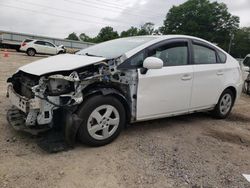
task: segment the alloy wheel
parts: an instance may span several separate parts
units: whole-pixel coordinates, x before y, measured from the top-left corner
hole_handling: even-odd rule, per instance
[[[93,110],[88,119],[87,124],[87,129],[90,136],[98,140],[103,140],[108,138],[112,136],[115,132],[119,125],[120,121],[120,116],[117,109],[113,106],[109,105],[102,105]]]

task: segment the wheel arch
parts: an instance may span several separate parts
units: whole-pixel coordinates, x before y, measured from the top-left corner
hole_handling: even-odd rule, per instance
[[[231,86],[230,86],[228,87],[224,90],[224,91],[228,89],[231,90],[234,96],[234,101],[237,97],[237,91],[235,87]]]
[[[34,50],[36,54],[37,53],[36,49],[32,47],[28,47],[30,48],[27,48],[26,52],[29,52],[27,51],[31,49]]]
[[[130,106],[127,99],[121,89],[116,86],[112,85],[98,84],[93,84],[89,86],[82,91],[83,93],[84,98],[83,101],[79,107],[85,103],[88,99],[96,95],[110,96],[110,95],[116,98],[121,102],[125,109],[126,113],[126,121],[127,123],[130,122],[131,117],[131,113]]]
[[[231,92],[232,90],[233,95],[234,99],[233,97],[234,103],[237,98],[237,91],[235,86],[229,85],[231,86],[227,86],[224,90],[223,89],[217,100],[217,104],[218,103],[220,98],[224,91],[228,90],[228,88]]]

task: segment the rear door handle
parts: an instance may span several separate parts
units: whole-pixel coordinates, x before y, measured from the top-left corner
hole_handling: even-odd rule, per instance
[[[181,79],[185,81],[186,80],[191,80],[192,78],[193,77],[189,74],[184,74],[186,75],[183,75]]]
[[[224,74],[222,70],[218,70],[217,73],[218,77],[219,76]]]

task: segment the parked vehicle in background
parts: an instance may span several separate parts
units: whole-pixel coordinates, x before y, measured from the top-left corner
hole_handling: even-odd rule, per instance
[[[63,45],[57,46],[54,44],[50,42],[42,40],[26,39],[21,43],[20,51],[25,52],[30,56],[35,56],[35,54],[45,54],[52,55],[61,54],[66,52],[66,50]]]
[[[77,50],[86,48],[93,45],[93,43],[85,42],[81,41],[77,41],[65,39],[55,38],[46,36],[30,34],[26,33],[13,32],[0,30],[0,48],[13,49],[19,51],[20,47],[20,44],[26,39],[34,39],[52,42],[54,44],[58,45],[62,45],[68,49],[72,49]]]
[[[101,146],[109,143],[116,138],[127,123],[142,121],[202,111],[212,111],[215,117],[222,119],[229,115],[234,104],[241,94],[243,81],[239,63],[231,56],[215,45],[199,38],[182,35],[168,35],[164,36],[146,36],[122,38],[104,42],[82,50],[75,54],[66,54],[39,60],[21,67],[13,76],[8,79],[8,95],[14,107],[8,111],[7,117],[10,124],[17,129],[47,129],[59,126],[63,131],[66,140],[70,143],[74,142],[76,135],[84,143],[94,146]]]
[[[250,54],[248,54],[243,61],[242,64],[243,77],[244,83],[244,88],[243,86],[244,92],[247,92],[245,93],[250,94]]]

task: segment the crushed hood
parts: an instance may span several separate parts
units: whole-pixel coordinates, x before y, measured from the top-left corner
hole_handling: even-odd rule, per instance
[[[69,71],[83,67],[99,62],[105,60],[105,58],[101,57],[86,56],[82,55],[68,54],[61,54],[63,55],[58,55],[47,58],[42,59],[26,65],[19,68],[19,70],[20,70],[27,73],[39,76],[50,73],[61,71]]]

